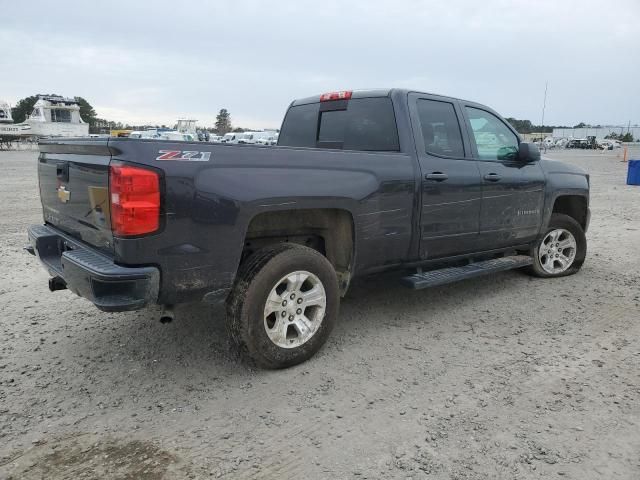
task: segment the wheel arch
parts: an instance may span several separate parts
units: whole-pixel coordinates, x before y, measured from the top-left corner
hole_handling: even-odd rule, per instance
[[[560,213],[570,216],[580,224],[584,231],[586,231],[588,226],[588,199],[585,195],[567,194],[559,194],[554,200],[551,213]]]
[[[250,220],[245,234],[241,261],[259,249],[273,244],[287,242],[302,244],[312,248],[323,254],[333,266],[337,274],[341,294],[343,297],[349,286],[355,260],[355,227],[353,215],[349,210],[334,208],[308,208],[306,209],[290,209],[262,212],[256,214]]]

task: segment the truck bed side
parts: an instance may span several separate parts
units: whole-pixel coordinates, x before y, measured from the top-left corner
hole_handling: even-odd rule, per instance
[[[147,165],[163,169],[166,192],[164,229],[156,234],[138,239],[114,238],[114,255],[117,262],[128,265],[158,264],[162,273],[159,304],[190,300],[200,300],[208,292],[219,291],[221,295],[232,286],[245,243],[245,237],[252,221],[260,215],[272,212],[334,209],[348,212],[353,223],[356,258],[352,260],[355,274],[385,264],[403,263],[410,255],[414,201],[414,161],[408,154],[399,153],[354,152],[282,147],[271,148],[254,146],[162,142],[141,140],[113,139],[108,145],[114,151],[113,160]],[[166,152],[197,152],[184,155],[184,160],[160,160],[161,156],[170,157]]]

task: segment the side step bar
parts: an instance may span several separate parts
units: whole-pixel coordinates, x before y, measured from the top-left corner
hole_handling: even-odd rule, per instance
[[[416,289],[420,289],[442,285],[455,282],[461,280],[473,278],[493,273],[499,272],[531,265],[533,262],[532,256],[516,255],[478,262],[459,267],[451,267],[414,274],[404,277],[400,279],[401,284],[409,288]]]

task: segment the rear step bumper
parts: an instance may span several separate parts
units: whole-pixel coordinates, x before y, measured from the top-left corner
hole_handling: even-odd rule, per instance
[[[458,267],[451,267],[419,273],[404,277],[400,281],[404,286],[415,289],[419,289],[443,285],[461,280],[473,278],[489,274],[527,266],[531,265],[533,261],[532,257],[521,255],[515,255],[473,263]]]
[[[158,296],[160,273],[156,267],[125,267],[115,264],[112,259],[83,243],[76,240],[57,229],[44,225],[33,225],[28,228],[29,246],[25,249],[37,256],[53,277],[49,284],[52,290],[67,288],[78,295],[88,299],[102,311],[124,311],[140,309],[150,303],[155,303]]]

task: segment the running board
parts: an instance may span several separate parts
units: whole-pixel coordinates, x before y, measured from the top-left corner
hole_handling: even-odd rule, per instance
[[[478,262],[459,267],[451,267],[419,273],[413,274],[400,279],[401,284],[409,288],[416,289],[420,289],[442,285],[455,282],[460,280],[469,279],[493,273],[499,272],[531,265],[533,262],[532,256],[516,255]]]

